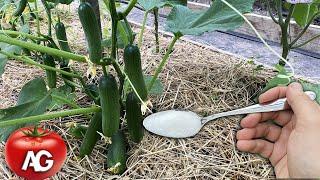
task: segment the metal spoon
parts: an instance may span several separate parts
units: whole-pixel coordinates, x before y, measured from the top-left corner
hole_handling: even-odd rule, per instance
[[[181,111],[171,110],[155,113],[151,115],[144,119],[143,124],[145,128],[149,131],[158,135],[167,137],[176,138],[185,138],[195,136],[201,129],[204,125],[210,121],[223,117],[236,115],[256,113],[267,112],[281,111],[286,109],[286,98],[282,98],[284,99],[279,99],[271,103],[267,104],[258,104],[243,108],[226,112],[216,114],[206,117],[199,117],[196,113],[188,111]],[[311,98],[309,99],[315,100],[316,94],[310,91],[304,92]]]

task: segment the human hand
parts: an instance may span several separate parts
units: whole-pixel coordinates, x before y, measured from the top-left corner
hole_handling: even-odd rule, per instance
[[[282,98],[287,97],[287,102],[290,107],[289,110],[274,112],[251,114],[244,118],[240,124],[243,129],[237,132],[237,148],[241,151],[260,154],[262,156],[269,159],[275,170],[276,178],[320,178],[320,106],[313,101],[304,93],[300,84],[296,83],[292,83],[287,87],[277,87],[270,90],[263,94],[259,98],[259,102],[264,103]]]

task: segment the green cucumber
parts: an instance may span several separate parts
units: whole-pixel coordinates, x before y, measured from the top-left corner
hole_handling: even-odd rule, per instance
[[[147,90],[144,79],[142,71],[141,62],[141,57],[140,52],[138,47],[134,45],[127,45],[124,50],[124,55],[125,71],[127,74],[133,85],[137,91],[142,100],[145,101],[147,100],[147,96],[148,96]]]
[[[57,80],[57,76],[56,71],[46,70],[46,74],[48,83],[48,87],[51,88],[49,89],[56,88]],[[55,62],[53,57],[47,54],[44,54],[43,56],[43,60],[44,64],[51,67],[55,67]]]
[[[97,112],[92,118],[89,124],[89,126],[85,134],[85,136],[80,147],[80,157],[84,157],[86,155],[90,155],[97,141],[99,140],[100,136],[97,132],[101,132],[102,117],[101,112]]]
[[[89,56],[90,61],[96,64],[100,64],[99,63],[102,58],[102,54],[101,35],[100,31],[101,32],[97,17],[96,16],[93,7],[87,2],[83,2],[79,5],[78,12],[78,13],[85,35],[87,41]]]
[[[142,125],[143,117],[141,111],[141,104],[139,100],[136,96],[134,92],[130,92],[127,96],[126,101],[126,116],[129,134],[131,139],[135,142],[138,143],[142,140],[144,134],[144,130]]]
[[[102,130],[104,135],[110,137],[119,129],[120,119],[120,99],[118,87],[116,80],[111,74],[109,74],[105,76],[100,77],[99,84],[98,90],[99,88],[100,101],[102,112]]]
[[[67,36],[65,27],[63,23],[62,22],[58,22],[55,26],[56,37],[57,37],[60,48],[61,49],[68,52],[71,52],[71,50],[69,46]]]
[[[108,172],[112,173],[113,174],[122,174],[126,169],[126,161],[127,157],[126,152],[126,140],[124,135],[122,131],[119,130],[113,135],[111,139],[112,143],[108,148],[107,161]]]
[[[60,49],[66,51],[71,52],[71,50],[69,46],[67,37],[66,32],[66,30],[64,25],[62,22],[58,22],[55,26],[56,37],[57,37],[59,43]],[[69,61],[69,59],[63,59],[60,64],[60,69],[65,71],[67,72],[71,72],[71,70],[69,66],[68,67]],[[68,80],[72,82],[73,82],[73,78],[69,76],[63,75],[62,76],[63,78]],[[65,82],[65,84],[66,84],[72,88],[72,92],[75,91],[75,87],[71,83]]]
[[[26,7],[28,2],[28,0],[20,0],[20,1],[16,10],[13,14],[13,16],[17,17],[21,15],[22,15],[22,14]]]

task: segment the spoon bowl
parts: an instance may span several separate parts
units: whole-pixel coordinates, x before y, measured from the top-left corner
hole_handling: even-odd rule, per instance
[[[169,110],[153,114],[144,119],[143,124],[145,128],[149,131],[159,135],[174,138],[180,138],[191,137],[195,135],[201,130],[202,126],[201,120],[202,118],[195,113],[190,111],[183,111]]]
[[[152,114],[144,119],[143,126],[149,131],[155,134],[162,136],[174,138],[183,138],[192,137],[196,135],[207,122],[223,117],[237,115],[254,113],[271,112],[285,110],[289,108],[286,102],[286,98],[282,98],[268,104],[258,104],[243,108],[226,112],[216,114],[206,117],[201,117],[195,113],[190,111],[180,111],[172,110],[164,111]],[[315,100],[316,98],[316,93],[309,91],[304,92],[309,96],[310,99]]]

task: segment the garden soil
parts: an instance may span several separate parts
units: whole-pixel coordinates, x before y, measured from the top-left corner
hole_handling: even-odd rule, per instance
[[[68,131],[70,123],[87,124],[88,120],[80,116],[71,117],[53,120],[46,123],[46,127],[54,129],[66,140],[68,148],[68,157],[61,171],[52,179],[110,179],[120,177],[124,179],[189,179],[218,178],[249,179],[274,178],[274,173],[268,161],[256,155],[240,152],[235,147],[235,132],[240,129],[239,124],[242,116],[222,118],[205,126],[198,135],[192,138],[184,139],[169,139],[145,132],[145,137],[139,145],[129,141],[129,148],[127,164],[128,168],[122,176],[111,176],[105,169],[106,152],[108,141],[104,139],[99,141],[91,156],[79,159],[79,148],[81,141],[73,138]],[[154,108],[158,111],[173,109],[191,110],[204,116],[210,114],[234,109],[247,106],[254,103],[253,100],[268,78],[273,74],[271,70],[255,71],[255,65],[250,65],[242,60],[228,55],[223,54],[180,40],[175,47],[168,64],[160,76],[164,89],[163,94],[150,96]],[[41,70],[10,60],[0,81],[0,91],[1,109],[14,105],[21,87],[34,77],[45,76]],[[171,37],[161,37],[162,52],[158,55],[154,51],[154,40],[151,32],[146,32],[142,49],[143,68],[146,74],[152,73],[162,57],[165,50],[165,46],[169,44]],[[6,165],[4,159],[4,144],[1,144],[0,155],[0,179],[16,178]],[[73,43],[81,41],[81,44],[73,44],[72,48],[79,53],[83,52],[84,39],[75,36],[70,38]],[[84,94],[77,92],[79,98],[77,102],[83,106],[90,104]],[[87,67],[74,63],[74,68],[81,68],[84,73]],[[74,32],[76,36],[80,32]],[[127,125],[123,123],[123,129]]]

